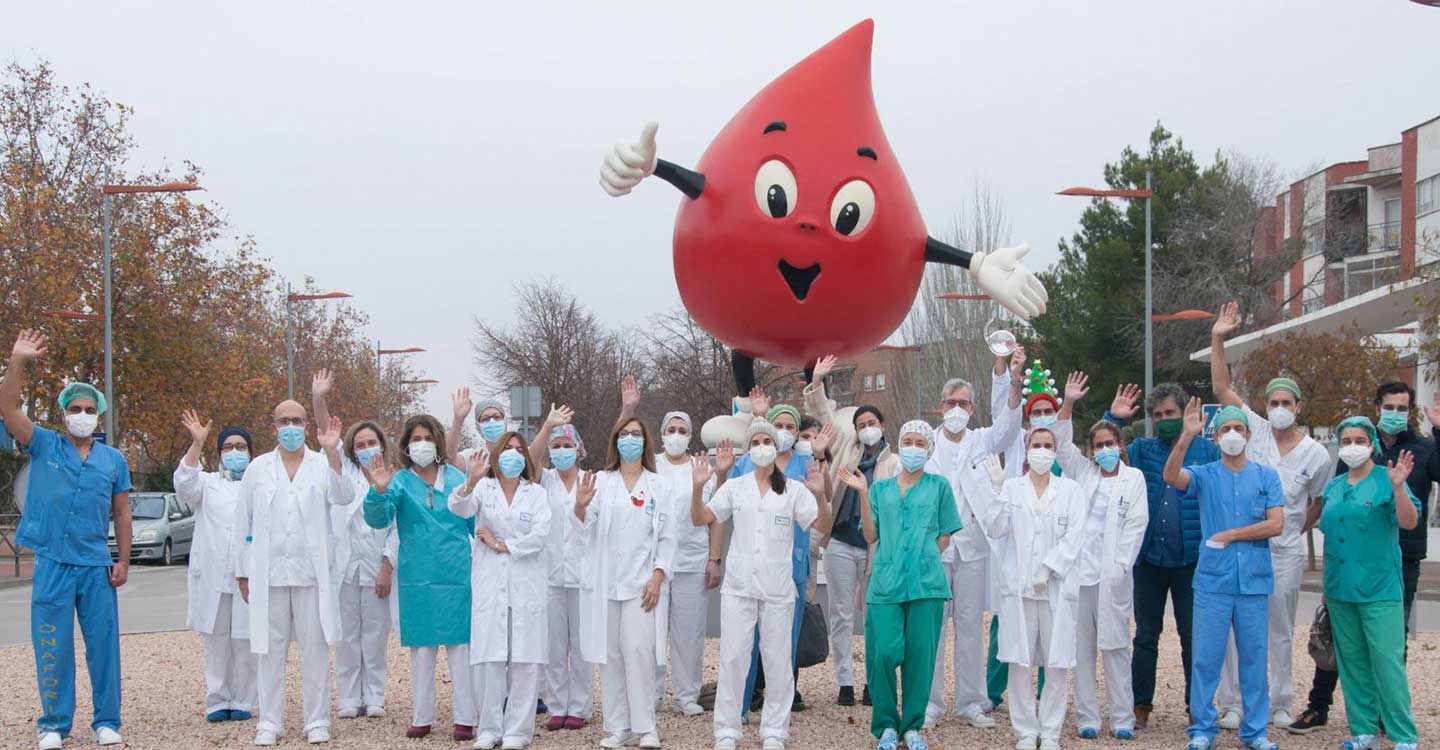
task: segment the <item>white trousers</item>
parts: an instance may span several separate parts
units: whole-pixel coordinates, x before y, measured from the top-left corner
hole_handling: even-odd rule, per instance
[[[1080,586],[1077,610],[1077,665],[1075,669],[1075,689],[1074,706],[1077,726],[1081,728],[1102,728],[1098,702],[1096,661],[1098,656],[1103,659],[1103,665],[1107,699],[1107,712],[1112,730],[1134,729],[1133,692],[1131,682],[1131,654],[1129,646],[1098,652],[1098,603],[1099,585]]]
[[[984,629],[983,620],[987,580],[987,558],[963,562],[958,557],[945,567],[953,598],[945,603],[945,620],[952,623],[953,664],[952,669],[955,697],[955,711],[957,715],[972,717],[983,712],[986,706]],[[945,688],[945,642],[943,621],[927,712],[936,718],[946,713]]]
[[[479,716],[478,737],[498,737],[506,743],[528,745],[533,737],[534,732],[540,665],[535,663],[523,663],[487,661],[474,666],[475,688],[479,698]],[[514,654],[514,615],[507,618],[509,624],[507,657]]]
[[[1293,642],[1300,587],[1302,583],[1306,558],[1302,555],[1272,554],[1271,559],[1274,583],[1272,593],[1267,599],[1268,625],[1268,686],[1272,713],[1283,710],[1290,713],[1294,695],[1293,672]],[[1233,629],[1230,634],[1216,699],[1222,715],[1229,710],[1243,715],[1236,651]]]
[[[608,732],[622,734],[628,731],[640,734],[655,732],[655,677],[656,655],[654,611],[644,613],[640,596],[624,601],[607,601],[607,646],[606,663],[601,666],[601,691],[604,728]]]
[[[1059,740],[1066,710],[1068,677],[1069,670],[1046,667],[1045,684],[1037,707],[1034,667],[1011,663],[1008,667],[1008,698],[1011,702],[1011,724],[1017,738],[1030,737]],[[1050,605],[1046,600],[1023,599],[1024,614],[1031,661],[1034,665],[1044,664],[1049,658],[1049,641],[1052,624]]]
[[[285,708],[285,675],[289,644],[292,639],[298,644],[301,664],[304,731],[308,732],[318,727],[328,727],[331,697],[329,648],[322,629],[317,586],[298,587],[270,587],[268,609],[268,653],[260,655],[257,691],[259,710],[257,730],[269,730],[278,734],[282,733]]]
[[[868,585],[868,548],[855,547],[833,539],[826,545],[824,558],[827,592],[829,600],[829,633],[837,683],[840,687],[855,686],[855,673],[853,655],[853,643],[857,613],[863,614],[865,592]]]
[[[583,718],[587,720],[591,717],[594,667],[580,657],[579,588],[553,587],[549,587],[548,610],[550,639],[547,664],[545,668],[545,682],[551,696],[549,706],[551,715]]]
[[[708,600],[705,587],[705,572],[692,573],[676,573],[669,582],[669,606],[668,639],[670,679],[670,689],[677,707],[697,702],[700,694],[703,669],[706,622],[708,614]],[[657,703],[664,699],[666,666],[659,666],[656,671]]]
[[[410,659],[412,690],[412,726],[432,726],[436,721],[435,674],[439,647],[416,647],[410,649]],[[453,715],[455,724],[474,727],[476,723],[478,703],[473,683],[473,675],[469,657],[468,643],[445,645],[446,658],[453,689]],[[533,696],[530,709],[534,713]]]
[[[388,599],[377,597],[374,586],[346,583],[341,586],[339,605],[341,635],[335,646],[335,661],[337,704],[340,709],[367,707],[383,708],[386,674],[387,643],[389,633],[390,615]]]
[[[200,635],[203,646],[206,689],[205,713],[222,710],[254,711],[256,702],[256,682],[258,671],[258,657],[250,651],[250,640],[232,638],[232,609],[235,594],[221,594],[212,633]]]
[[[766,665],[789,665],[791,661],[791,635],[795,604],[794,598],[782,603],[769,603],[758,599],[722,594],[720,658],[714,709],[715,736],[717,740],[728,737],[738,741],[742,737],[741,726],[742,696],[750,667],[757,623],[759,628],[761,659]],[[790,669],[773,669],[765,675],[767,681],[759,731],[762,740],[770,738],[787,740],[794,694],[793,675]]]

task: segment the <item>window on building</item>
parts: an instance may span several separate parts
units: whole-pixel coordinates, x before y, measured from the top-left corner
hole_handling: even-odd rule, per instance
[[[1307,258],[1318,255],[1324,251],[1324,236],[1325,222],[1321,220],[1306,226],[1303,231],[1303,249],[1302,256]]]
[[[1416,183],[1416,207],[1417,215],[1440,209],[1440,175],[1435,175]]]
[[[865,375],[863,380],[865,392],[870,392],[874,390],[873,376],[869,375]]]
[[[1380,233],[1380,251],[1391,251],[1399,249],[1400,231],[1400,222],[1401,210],[1400,199],[1396,198],[1383,201],[1383,220]]]
[[[875,377],[875,387],[877,391],[882,391],[886,389],[886,374],[877,374]]]

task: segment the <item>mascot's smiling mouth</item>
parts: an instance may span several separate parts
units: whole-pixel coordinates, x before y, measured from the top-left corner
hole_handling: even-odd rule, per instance
[[[805,268],[798,268],[782,259],[778,265],[780,273],[797,301],[804,301],[814,281],[820,273],[821,269],[818,263]]]

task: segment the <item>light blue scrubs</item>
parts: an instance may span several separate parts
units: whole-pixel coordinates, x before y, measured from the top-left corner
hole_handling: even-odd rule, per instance
[[[35,553],[31,607],[32,638],[41,708],[37,730],[68,736],[72,727],[75,702],[74,622],[78,618],[85,643],[94,710],[92,728],[120,729],[121,680],[117,602],[116,591],[109,581],[111,559],[107,540],[114,496],[131,490],[131,479],[124,456],[111,446],[93,442],[88,457],[83,461],[71,440],[38,425],[26,450],[30,457],[30,477],[26,501],[15,541]]]
[[[1243,717],[1238,733],[1243,744],[1265,737],[1270,714],[1267,671],[1268,597],[1274,587],[1268,540],[1231,542],[1219,550],[1202,541],[1193,581],[1194,613],[1191,649],[1193,656],[1190,702],[1193,723],[1187,732],[1191,738],[1204,737],[1213,741],[1219,730],[1214,699],[1232,626],[1237,650]],[[1284,494],[1278,475],[1273,469],[1250,461],[1237,473],[1219,461],[1186,468],[1191,480],[1184,498],[1199,500],[1202,539],[1207,540],[1224,530],[1247,526],[1265,520],[1269,508],[1284,506]]]

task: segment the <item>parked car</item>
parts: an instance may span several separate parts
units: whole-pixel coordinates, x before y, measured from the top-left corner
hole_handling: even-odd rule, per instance
[[[156,561],[163,565],[171,565],[183,556],[188,558],[194,534],[194,511],[173,493],[151,492],[132,492],[129,497],[132,516],[132,539],[130,561]],[[116,543],[113,521],[109,531],[109,546],[112,560],[118,559],[118,549]]]

